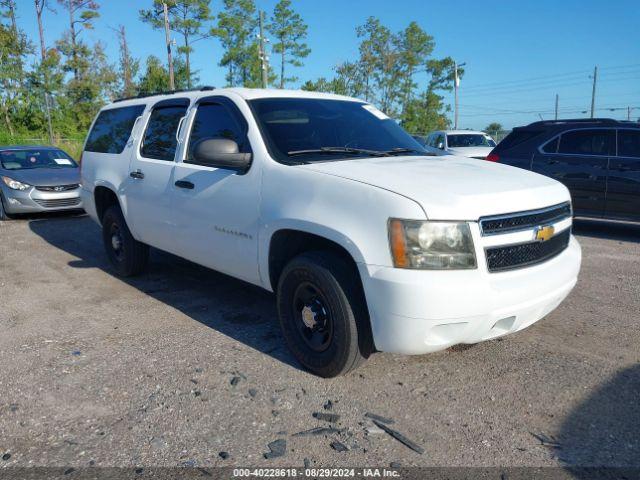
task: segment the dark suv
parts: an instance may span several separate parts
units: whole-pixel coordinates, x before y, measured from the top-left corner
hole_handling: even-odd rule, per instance
[[[640,124],[609,119],[579,119],[574,120],[542,121],[514,129],[488,156],[487,160],[494,161],[534,171],[558,180],[567,186],[572,195],[574,214],[578,216],[599,217],[636,221],[640,221]]]

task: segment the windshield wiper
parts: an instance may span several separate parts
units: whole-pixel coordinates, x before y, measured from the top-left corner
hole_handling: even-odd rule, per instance
[[[365,149],[348,147],[323,147],[316,149],[296,150],[287,152],[287,156],[293,156],[309,154],[346,154],[380,156],[388,156],[389,153],[382,151]]]
[[[436,156],[433,153],[409,148],[399,147],[383,152],[389,155],[399,155],[407,153],[417,153],[423,155],[432,156]]]

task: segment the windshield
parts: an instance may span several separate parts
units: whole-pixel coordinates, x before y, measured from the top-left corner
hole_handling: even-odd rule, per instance
[[[427,154],[423,148],[394,121],[372,106],[367,104],[350,101],[303,98],[268,98],[249,101],[273,158],[283,163],[292,163],[339,160],[348,158],[400,154]]]
[[[76,162],[67,154],[61,150],[55,149],[17,149],[15,150],[4,150],[0,151],[0,164],[4,169],[11,170],[17,170],[41,168],[77,168]]]
[[[448,148],[474,147],[495,147],[496,143],[488,136],[480,134],[453,134],[451,135],[447,135]]]

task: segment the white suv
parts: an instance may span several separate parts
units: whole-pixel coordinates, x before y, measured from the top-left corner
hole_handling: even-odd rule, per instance
[[[555,180],[518,168],[460,158],[431,156],[394,122],[368,103],[336,95],[280,90],[225,89],[196,91],[118,101],[102,109],[91,128],[82,157],[82,192],[85,209],[102,227],[106,251],[118,274],[127,276],[144,270],[150,245],[275,292],[285,341],[299,361],[314,373],[328,378],[348,372],[375,351],[422,355],[462,343],[474,343],[515,332],[533,324],[557,307],[575,285],[581,261],[581,249],[571,233],[571,209],[569,191]]]
[[[444,130],[430,133],[425,140],[425,146],[428,151],[437,155],[444,155],[449,154],[478,159],[485,160],[494,147],[496,147],[496,143],[486,132],[467,130]]]

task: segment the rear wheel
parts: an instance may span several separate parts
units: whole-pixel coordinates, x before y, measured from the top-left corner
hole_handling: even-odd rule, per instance
[[[280,322],[285,339],[292,352],[300,363],[315,374],[324,377],[333,377],[344,374],[358,367],[373,352],[368,314],[357,272],[346,260],[332,252],[307,252],[293,259],[285,268],[280,277],[278,288],[278,306]]]
[[[131,276],[140,273],[145,269],[148,262],[149,250],[148,246],[134,239],[127,225],[119,206],[110,206],[104,214],[102,222],[103,228],[103,241],[108,257],[116,271],[121,276]]]

